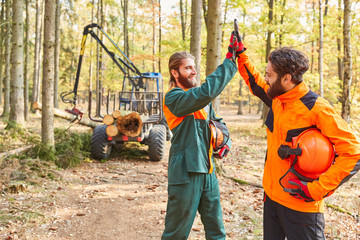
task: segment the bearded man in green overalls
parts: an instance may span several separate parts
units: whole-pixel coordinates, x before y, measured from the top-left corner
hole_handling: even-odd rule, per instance
[[[223,90],[236,73],[237,68],[232,58],[232,45],[230,44],[229,51],[223,63],[211,74],[201,86],[197,87],[194,57],[186,52],[176,52],[169,59],[170,83],[170,89],[166,94],[164,100],[164,113],[169,126],[173,134],[169,156],[168,175],[168,201],[165,222],[165,229],[161,239],[177,240],[187,239],[197,212],[199,211],[207,239],[226,239],[221,210],[219,186],[215,172],[213,158],[212,133],[209,126],[209,122],[214,121],[222,122],[220,117],[216,115],[211,103]],[[231,146],[230,138],[218,152],[219,158],[226,156]],[[236,51],[241,53],[245,50],[243,45]]]

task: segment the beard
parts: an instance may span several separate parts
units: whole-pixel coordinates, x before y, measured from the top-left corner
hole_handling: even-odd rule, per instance
[[[281,84],[281,79],[279,76],[276,81],[271,85],[269,85],[270,87],[267,92],[267,96],[271,99],[275,99],[274,98],[283,94],[286,92]]]
[[[182,75],[179,71],[179,76],[178,81],[183,87],[187,89],[190,88],[196,87],[197,85],[196,79],[193,79],[189,77],[193,75],[186,76]]]

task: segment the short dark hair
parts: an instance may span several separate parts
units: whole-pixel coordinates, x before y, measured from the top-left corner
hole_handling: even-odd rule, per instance
[[[282,77],[286,74],[290,74],[294,83],[298,84],[303,81],[302,75],[309,69],[309,61],[307,57],[303,52],[287,47],[283,47],[278,49],[277,49],[270,53],[269,58],[268,58],[274,70],[278,75],[278,77]]]
[[[171,56],[169,60],[169,66],[168,64],[170,76],[170,84],[176,84],[176,82],[174,76],[172,75],[171,70],[179,70],[180,65],[182,64],[182,60],[188,58],[195,59],[195,57],[191,54],[189,52],[183,51],[179,51],[181,52],[176,52],[173,54]]]

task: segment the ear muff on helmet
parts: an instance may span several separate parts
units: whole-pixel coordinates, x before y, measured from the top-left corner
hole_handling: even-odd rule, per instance
[[[292,148],[286,145],[282,145],[278,150],[278,155],[283,159],[288,159],[290,164],[289,170],[280,180],[280,185],[285,181],[281,181],[285,178],[287,179],[286,175],[291,174],[295,175],[299,180],[310,182],[315,180],[319,178],[321,174],[327,171],[334,161],[335,156],[335,152],[332,144],[329,139],[322,134],[318,129],[308,129],[300,134],[298,137],[293,138],[292,143]]]
[[[209,124],[212,134],[212,142],[213,150],[216,151],[220,149],[227,143],[229,139],[229,135],[227,134],[228,130],[225,124],[222,123],[217,121],[210,121]]]
[[[220,129],[215,126],[211,125],[210,126],[212,132],[213,138],[212,146],[213,144],[213,149],[216,151],[218,148],[223,142],[223,135]]]

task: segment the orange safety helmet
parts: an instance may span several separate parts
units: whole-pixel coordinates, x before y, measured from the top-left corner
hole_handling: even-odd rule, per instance
[[[286,145],[281,145],[278,151],[278,155],[283,159],[289,159],[289,163],[290,167],[288,172],[280,179],[280,185],[283,178],[290,172],[294,174],[298,178],[303,181],[311,182],[319,178],[321,174],[327,171],[334,161],[335,153],[333,145],[329,139],[322,134],[319,130],[315,128],[311,128],[302,132],[299,136],[292,138],[292,148]]]

